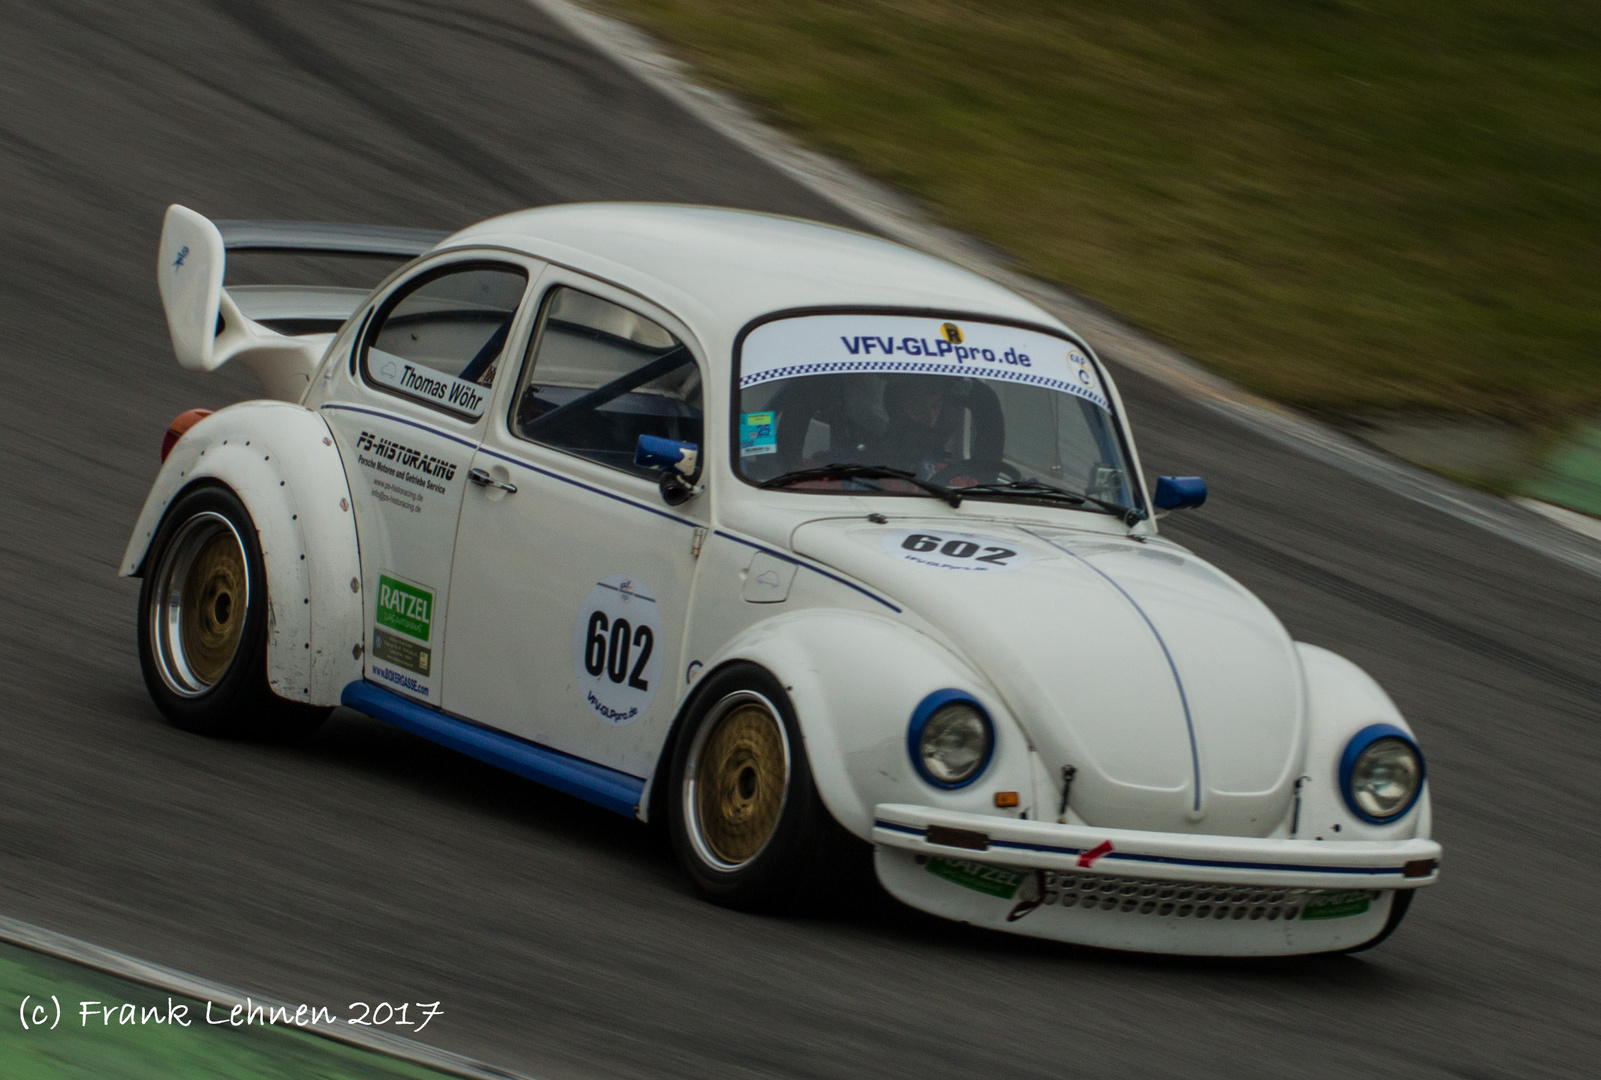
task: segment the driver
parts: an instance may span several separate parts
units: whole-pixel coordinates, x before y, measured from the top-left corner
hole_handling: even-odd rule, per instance
[[[883,403],[888,422],[878,447],[880,463],[914,472],[922,479],[928,479],[959,455],[951,446],[961,427],[962,410],[951,402],[946,391],[947,379],[941,376],[895,375],[885,381]]]

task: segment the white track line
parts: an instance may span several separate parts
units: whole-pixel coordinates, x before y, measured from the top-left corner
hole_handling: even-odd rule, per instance
[[[686,64],[666,54],[645,32],[571,0],[526,0],[583,41],[729,139],[885,235],[978,273],[1028,297],[1082,334],[1101,356],[1141,373],[1284,446],[1587,573],[1601,577],[1601,545],[1550,520],[1377,453],[1360,442],[1255,396],[1203,369],[1183,355],[1079,297],[1011,270],[987,246],[931,221],[916,203],[897,191],[797,142],[758,119],[745,105],[730,96],[695,83]]]
[[[249,1003],[271,1010],[286,1004],[255,993],[249,993],[167,967],[158,965],[0,915],[0,941],[91,968],[170,993],[213,1003],[228,1010]],[[430,1068],[449,1075],[474,1080],[536,1080],[526,1074],[506,1070],[394,1034],[341,1024],[337,1027],[317,1026],[289,1027],[285,1030],[299,1031]]]
[[[1569,510],[1559,506],[1534,499],[1514,496],[1513,501],[1527,509],[1601,542],[1601,519]]]

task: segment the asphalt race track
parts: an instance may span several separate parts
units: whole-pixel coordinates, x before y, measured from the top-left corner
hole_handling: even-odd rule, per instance
[[[255,396],[248,371],[192,376],[173,362],[153,278],[162,208],[178,200],[216,217],[273,217],[452,227],[517,207],[554,201],[632,198],[721,203],[844,221],[846,216],[701,128],[516,0],[213,0],[11,0],[0,15],[0,680],[0,912],[126,952],[296,1002],[443,1001],[426,1041],[542,1077],[1512,1077],[1593,1075],[1601,1017],[1601,729],[1601,583],[1263,441],[1130,375],[1122,378],[1149,471],[1203,473],[1215,494],[1204,510],[1169,520],[1173,534],[1257,590],[1298,637],[1343,652],[1376,674],[1414,723],[1429,759],[1445,873],[1389,944],[1356,958],[1216,963],[1117,955],[968,931],[881,901],[805,919],[735,915],[695,899],[651,831],[343,711],[308,743],[288,749],[202,740],[166,727],[144,693],[133,648],[136,587],[115,568],[156,466],[162,429],[179,410]]]

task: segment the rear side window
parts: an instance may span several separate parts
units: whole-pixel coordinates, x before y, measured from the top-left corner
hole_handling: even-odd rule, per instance
[[[636,445],[642,434],[702,444],[702,393],[700,372],[689,349],[659,324],[622,306],[572,288],[558,287],[550,292],[515,399],[511,428],[520,437],[642,476],[657,477],[656,471],[634,465]]]
[[[513,265],[459,264],[424,273],[395,292],[381,308],[368,331],[361,364],[366,379],[377,386],[475,419],[483,414],[506,347],[507,339],[527,286],[527,273]]]

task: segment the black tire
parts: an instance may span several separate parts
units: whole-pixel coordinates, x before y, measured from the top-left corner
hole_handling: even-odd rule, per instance
[[[830,815],[817,792],[794,710],[781,684],[768,672],[752,664],[734,664],[715,673],[702,685],[674,745],[667,796],[669,826],[674,853],[697,889],[711,901],[747,911],[807,907],[830,892],[830,880],[850,862],[851,837]],[[775,790],[774,745],[780,741],[787,760],[780,791]]]
[[[267,578],[257,533],[247,509],[233,492],[218,485],[189,490],[169,510],[147,556],[139,601],[138,642],[143,678],[154,703],[172,725],[203,735],[280,740],[300,738],[315,729],[333,710],[284,700],[270,690],[266,667],[268,606]]]
[[[1396,890],[1386,922],[1378,934],[1362,944],[1340,951],[1344,954],[1352,954],[1362,952],[1375,947],[1382,943],[1397,929],[1407,913],[1416,889]]]

